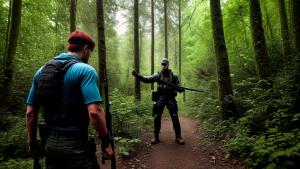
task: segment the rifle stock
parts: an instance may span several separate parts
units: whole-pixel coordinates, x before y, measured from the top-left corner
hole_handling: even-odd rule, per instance
[[[41,165],[39,161],[39,157],[33,159],[34,161],[34,165],[33,169],[41,169]]]
[[[108,90],[108,81],[106,76],[106,72],[105,71],[104,83],[105,101],[105,111],[106,117],[105,115],[106,121],[106,125],[110,138],[110,144],[112,148],[113,152],[113,154],[111,158],[111,169],[116,169],[116,160],[114,148],[114,141],[112,129],[112,116],[110,110],[110,104]],[[102,158],[102,163],[105,163],[106,158]]]
[[[46,136],[47,138],[48,131],[44,122],[42,122],[38,124],[39,134],[41,140],[39,141],[38,142],[36,146],[35,144],[35,149],[32,155],[33,155],[33,169],[41,169],[42,167],[41,168],[40,157],[41,159],[44,155],[46,140]]]
[[[41,169],[40,157],[40,153],[39,150],[34,150],[33,155],[32,153],[33,157],[33,169]],[[37,146],[39,146],[38,144]]]

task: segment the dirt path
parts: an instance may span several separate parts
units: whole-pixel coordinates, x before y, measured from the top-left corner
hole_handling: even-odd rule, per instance
[[[175,143],[175,139],[174,132],[172,126],[172,122],[166,118],[162,119],[162,127],[160,137],[161,143],[154,145],[149,144],[153,133],[145,133],[142,139],[144,143],[140,146],[138,150],[136,155],[130,159],[124,160],[119,160],[118,168],[123,169],[239,169],[243,168],[238,161],[230,160],[224,158],[224,154],[221,149],[219,145],[215,145],[210,143],[205,135],[200,131],[196,131],[197,128],[195,120],[185,117],[181,117],[180,119],[182,130],[182,135],[185,141],[185,145],[179,145]]]

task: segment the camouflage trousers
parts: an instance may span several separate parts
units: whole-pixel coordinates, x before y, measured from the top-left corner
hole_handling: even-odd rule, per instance
[[[181,137],[181,128],[178,115],[178,108],[177,103],[174,97],[160,97],[158,101],[154,104],[153,108],[154,124],[154,133],[157,137],[159,133],[161,128],[161,117],[164,109],[166,106],[168,110],[172,120],[173,126],[173,128],[175,132],[175,136],[177,137]]]

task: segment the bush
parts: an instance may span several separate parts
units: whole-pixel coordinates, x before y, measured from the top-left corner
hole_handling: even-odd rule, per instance
[[[28,169],[33,168],[33,160],[31,159],[11,159],[5,162],[1,163],[0,164],[0,169]]]
[[[149,126],[150,122],[152,123],[151,111],[152,109],[151,105],[146,103],[146,101],[142,101],[139,103],[135,102],[133,97],[131,96],[126,96],[119,92],[120,91],[116,89],[115,88],[111,94],[111,99],[112,103],[111,107],[112,115],[113,128],[115,136],[120,136],[126,138],[137,138],[142,129],[148,126]]]
[[[152,124],[152,119],[151,115],[152,105],[148,102],[143,100],[139,103],[136,103],[133,96],[127,96],[122,94],[118,89],[114,89],[111,93],[111,99],[112,103],[111,108],[112,114],[113,130],[116,142],[119,155],[123,158],[130,156],[134,152],[137,145],[141,143],[141,142],[138,138],[142,130],[142,129],[149,128],[150,124]],[[145,97],[148,99],[151,97]]]
[[[300,113],[293,110],[294,96],[295,96],[292,78],[284,76],[279,76],[271,83],[265,80],[259,80],[255,78],[250,78],[234,84],[234,99],[240,118],[236,121],[230,120],[222,121],[217,95],[215,92],[205,93],[202,97],[196,96],[189,98],[194,102],[186,104],[186,108],[190,114],[201,120],[201,128],[205,130],[214,140],[225,140],[225,149],[232,157],[241,157],[246,165],[250,168],[285,169],[296,168],[299,162],[297,161],[300,157],[300,132],[299,127],[300,117]]]
[[[0,154],[1,158],[0,161],[3,161],[9,159],[7,158],[20,157],[28,157],[27,148],[28,148],[26,138],[27,140],[27,134],[25,129],[24,118],[20,118],[11,116],[9,116],[5,118],[10,124],[15,124],[10,128],[9,128],[5,131],[1,131],[0,134]]]
[[[236,133],[234,138],[228,140],[226,147],[228,152],[235,155],[239,155],[243,158],[246,165],[252,168],[266,168],[270,169],[275,168],[296,168],[297,164],[297,160],[300,156],[299,150],[300,142],[300,131],[297,127],[299,123],[299,113],[294,113],[292,107],[294,98],[292,96],[290,88],[292,88],[290,81],[285,78],[279,78],[274,81],[273,87],[264,81],[260,81],[256,83],[250,80],[245,81],[237,85],[236,96],[235,94],[236,100],[243,115],[234,125],[234,129]],[[244,89],[248,87],[248,91]]]
[[[116,142],[118,146],[118,151],[119,155],[123,158],[129,157],[132,153],[134,153],[136,148],[142,141],[138,139],[134,138],[136,139],[131,139],[119,137],[115,137]]]

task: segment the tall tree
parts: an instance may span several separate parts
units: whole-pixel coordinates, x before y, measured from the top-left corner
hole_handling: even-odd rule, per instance
[[[5,63],[5,58],[7,50],[9,39],[9,34],[11,23],[10,25],[11,19],[12,7],[11,3],[12,5],[12,0],[9,0],[9,8],[8,17],[8,21],[6,31],[6,42],[4,52],[3,59],[3,63]]]
[[[220,2],[220,0],[210,0],[211,19],[213,31],[214,44],[217,66],[218,82],[219,94],[219,98],[221,106],[221,110],[224,121],[225,120],[235,116],[236,114],[236,108],[231,96],[233,95],[230,73],[228,57],[225,41],[224,36],[224,34],[222,16]]]
[[[155,17],[154,19],[154,0],[151,0],[151,74],[154,74],[154,54],[155,40],[155,36],[154,23],[155,25],[154,21]],[[152,82],[151,86],[151,90],[154,90],[154,85]]]
[[[179,79],[181,79],[181,70],[182,72],[181,67],[182,62],[181,59],[182,59],[181,54],[182,45],[181,43],[182,39],[181,26],[181,0],[178,0],[178,19],[179,17],[178,22],[180,23],[178,23],[179,39],[179,52],[178,50],[179,54],[178,52],[179,57],[178,55],[179,59]]]
[[[300,111],[300,13],[299,8],[300,10],[300,4],[299,0],[291,0],[291,6],[292,10],[291,11],[292,15],[291,20],[292,18],[292,24],[294,39],[294,43],[296,54],[296,59],[295,57],[296,63],[296,71],[294,79],[295,83],[296,92],[296,99],[294,105],[296,113]]]
[[[134,65],[135,69],[139,74],[140,70],[140,65],[139,48],[139,0],[134,0]],[[135,79],[135,99],[136,101],[140,101],[141,97],[140,85],[140,81],[136,78]]]
[[[264,31],[262,23],[261,9],[259,0],[249,0],[250,10],[250,20],[252,35],[253,44],[254,48],[255,56],[256,69],[258,77],[261,79],[267,79],[270,75],[269,63],[268,58],[268,53],[267,51],[265,38]]]
[[[77,0],[71,0],[70,5],[70,32],[72,32],[76,30],[76,6]]]
[[[294,40],[294,45],[297,52],[299,55],[300,49],[300,9],[299,11],[300,7],[300,1],[298,0],[291,0],[291,4],[292,8],[291,12],[292,14],[292,21]],[[300,61],[300,58],[299,59]]]
[[[246,27],[244,19],[242,12],[243,7],[241,5],[239,8],[239,13],[238,13],[242,23],[244,36],[246,46],[248,49],[249,45],[247,35]]]
[[[98,69],[100,73],[99,84],[101,93],[104,93],[104,77],[106,77],[106,51],[105,36],[105,32],[104,15],[103,4],[103,0],[97,0],[96,2],[97,20],[97,24],[98,42],[98,61],[99,59]]]
[[[290,60],[289,58],[290,52],[290,43],[289,34],[287,18],[285,3],[285,1],[283,0],[278,0],[279,11],[281,27],[281,35],[282,39],[283,53],[284,58],[283,58],[285,66]]]
[[[168,58],[168,19],[167,14],[168,16],[167,11],[167,0],[164,0],[164,25],[165,31],[164,29],[165,41],[165,57]]]
[[[0,97],[0,102],[4,104],[1,104],[9,107],[11,90],[12,86],[12,82],[14,71],[14,65],[13,63],[16,52],[18,38],[20,25],[21,23],[21,18],[22,0],[13,0],[12,5],[12,9],[11,24],[9,34],[8,44],[5,58],[4,69],[4,79],[1,98]]]
[[[271,24],[270,17],[268,9],[266,5],[263,5],[265,15],[265,19],[266,23],[265,28],[269,31],[267,31],[268,33],[268,37],[271,42],[270,45],[270,47],[268,47],[272,50],[273,50],[273,46],[272,43],[274,40],[274,35],[273,26]]]
[[[105,118],[107,123],[106,124],[109,134],[112,134],[111,131],[112,128],[111,123],[111,115],[109,111],[109,104],[108,85],[108,81],[106,65],[106,51],[105,34],[104,13],[104,7],[103,0],[97,0],[96,3],[97,23],[98,43],[98,52],[99,62],[100,80],[100,84],[99,82],[101,92],[105,102],[106,117]],[[113,155],[111,159],[111,169],[116,169],[116,159],[114,155]],[[114,141],[110,142],[111,145],[113,150],[114,150]],[[110,136],[113,137],[112,135]]]

